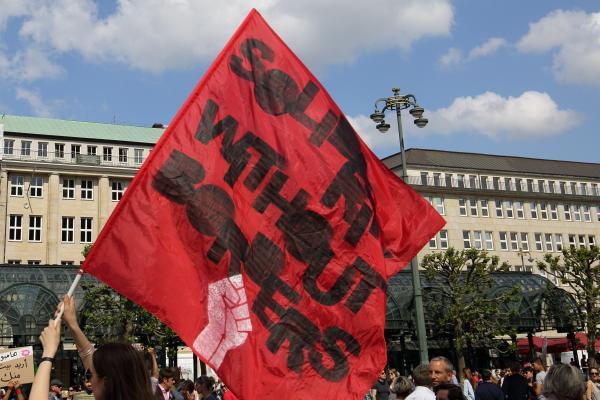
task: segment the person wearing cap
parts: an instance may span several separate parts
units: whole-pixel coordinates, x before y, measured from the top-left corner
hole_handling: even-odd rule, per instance
[[[59,379],[52,379],[50,383],[50,388],[48,396],[48,400],[61,400],[62,396],[61,395],[63,384]]]

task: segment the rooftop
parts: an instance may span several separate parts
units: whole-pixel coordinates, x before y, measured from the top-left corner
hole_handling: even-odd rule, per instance
[[[0,117],[0,125],[4,125],[4,132],[8,133],[58,137],[79,139],[141,143],[148,144],[155,144],[163,133],[165,129],[125,125],[88,122],[24,116],[4,115]]]
[[[583,178],[600,179],[600,164],[592,163],[542,159],[512,156],[486,154],[423,149],[414,148],[406,150],[408,166],[421,166],[470,170],[479,170],[520,174],[524,173],[529,174],[567,176]],[[389,168],[393,169],[400,166],[401,161],[400,152],[382,159]]]

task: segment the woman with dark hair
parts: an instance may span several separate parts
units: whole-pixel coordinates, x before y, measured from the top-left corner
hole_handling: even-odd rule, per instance
[[[195,389],[193,381],[189,380],[184,380],[179,384],[178,389],[177,391],[180,393],[184,400],[193,400],[195,399],[194,395],[194,391]]]
[[[63,320],[70,330],[78,349],[79,354],[86,369],[86,378],[90,379],[93,392],[96,400],[148,400],[154,397],[151,389],[150,378],[146,370],[144,361],[140,352],[127,343],[110,343],[102,345],[95,349],[82,332],[77,322],[74,300],[69,296],[65,296],[63,301],[64,307]],[[51,320],[40,336],[40,340],[43,347],[43,356],[32,386],[30,400],[46,400],[52,365],[60,340],[60,323]]]

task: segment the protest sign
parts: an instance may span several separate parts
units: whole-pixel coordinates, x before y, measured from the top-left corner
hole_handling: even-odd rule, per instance
[[[19,381],[20,384],[32,383],[34,378],[33,348],[31,346],[27,347],[15,348],[4,351],[0,350],[0,386],[7,386],[10,381]]]

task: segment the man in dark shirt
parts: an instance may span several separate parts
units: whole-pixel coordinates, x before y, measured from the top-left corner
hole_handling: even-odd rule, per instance
[[[371,389],[371,396],[373,400],[388,400],[390,393],[390,389],[389,382],[387,379],[387,375],[385,370],[382,370],[377,381]]]
[[[529,391],[527,379],[521,374],[521,366],[519,362],[515,362],[511,367],[512,374],[504,378],[504,381],[502,386],[502,390],[504,394],[504,398],[507,400],[527,400]]]
[[[482,382],[479,383],[475,392],[475,398],[478,400],[504,400],[504,395],[501,389],[495,384],[491,382],[491,378],[492,374],[490,370],[484,369],[482,372]]]

